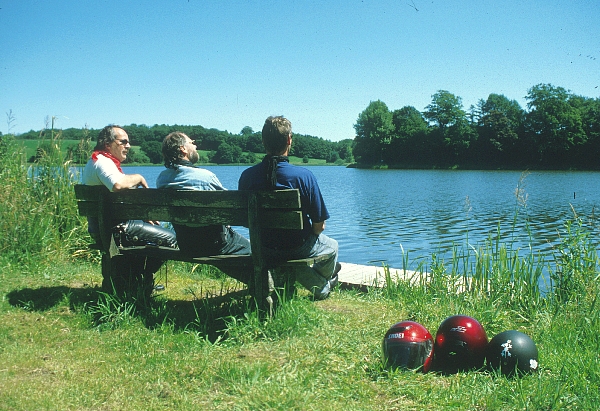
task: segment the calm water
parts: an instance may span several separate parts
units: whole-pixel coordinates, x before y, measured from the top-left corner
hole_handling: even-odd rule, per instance
[[[490,233],[495,234],[499,223],[506,243],[516,236],[513,248],[528,248],[529,238],[525,226],[527,217],[535,249],[549,255],[558,238],[558,232],[565,220],[573,216],[571,205],[580,216],[591,216],[600,202],[600,172],[532,172],[523,179],[522,187],[527,197],[525,207],[518,205],[515,192],[521,177],[521,172],[504,171],[375,170],[363,170],[334,167],[309,167],[317,177],[331,216],[327,223],[326,234],[338,240],[340,247],[340,261],[361,264],[380,264],[384,262],[392,267],[402,268],[402,249],[407,252],[412,268],[420,259],[428,261],[433,252],[450,258],[453,244],[480,246]],[[215,173],[227,189],[236,189],[239,176],[246,166],[216,166],[206,167]],[[126,167],[125,173],[142,173],[151,186],[164,167]],[[512,230],[517,210],[516,230]]]

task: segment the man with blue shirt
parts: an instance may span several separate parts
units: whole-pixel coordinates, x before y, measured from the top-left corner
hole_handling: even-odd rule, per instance
[[[325,223],[329,216],[316,179],[313,173],[305,168],[289,164],[288,155],[292,142],[292,128],[289,120],[281,116],[267,118],[262,130],[262,141],[267,154],[262,162],[243,171],[238,182],[238,190],[258,190],[299,189],[305,229],[296,231],[277,229],[269,229],[263,239],[263,244],[266,248],[267,258],[274,260],[291,260],[325,255],[329,257],[309,267],[295,268],[296,280],[311,292],[315,299],[325,299],[338,282],[338,273],[341,267],[337,262],[338,242],[324,235]]]
[[[157,188],[200,191],[205,190],[213,191],[218,190],[226,190],[213,172],[193,165],[200,159],[195,144],[186,134],[179,132],[173,132],[165,137],[162,147],[163,158],[166,169],[161,172],[156,181]],[[250,254],[251,250],[249,240],[245,238],[228,226],[219,225],[205,226],[193,226],[173,224],[177,237],[178,244],[181,251],[192,257],[196,257],[227,254]],[[247,284],[251,277],[251,272],[241,272],[237,269],[227,270],[226,274]]]

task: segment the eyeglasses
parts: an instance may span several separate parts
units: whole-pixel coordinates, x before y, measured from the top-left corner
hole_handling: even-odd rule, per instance
[[[122,139],[120,140],[116,140],[119,144],[124,145],[130,144],[130,141],[127,139]]]

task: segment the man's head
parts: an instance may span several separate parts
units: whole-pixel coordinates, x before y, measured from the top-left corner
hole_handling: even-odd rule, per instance
[[[124,161],[130,148],[130,142],[127,134],[122,127],[115,125],[110,125],[103,128],[99,133],[97,143],[94,150],[98,150],[107,151],[120,161]]]
[[[181,132],[173,132],[168,134],[163,141],[162,147],[162,151],[165,167],[172,168],[183,161],[188,161],[195,164],[199,159],[199,156],[194,141],[190,139],[187,135]]]
[[[269,116],[266,120],[262,130],[262,141],[268,155],[282,155],[286,154],[291,144],[292,132],[292,126],[290,121],[282,116]]]

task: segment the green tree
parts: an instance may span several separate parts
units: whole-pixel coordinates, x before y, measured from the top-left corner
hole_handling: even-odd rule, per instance
[[[394,131],[393,116],[385,103],[379,100],[375,101],[371,101],[365,110],[361,112],[354,127],[356,132],[354,156],[361,163],[380,163],[383,159],[383,152],[389,145],[392,139]]]
[[[326,160],[327,163],[333,163],[337,162],[340,158],[339,153],[336,151],[331,151],[329,154],[328,158]]]
[[[212,155],[211,161],[220,164],[227,164],[236,163],[240,162],[242,155],[242,151],[240,147],[236,146],[223,142],[219,146],[213,156]]]
[[[263,153],[264,151],[264,147],[262,143],[262,137],[261,133],[253,133],[247,137],[245,150],[250,152],[257,153]]]
[[[149,159],[150,162],[154,164],[159,164],[163,162],[162,149],[162,143],[157,141],[146,141],[139,146],[144,152]]]
[[[446,128],[466,119],[466,113],[463,109],[462,100],[461,98],[445,90],[440,90],[432,96],[432,102],[426,107],[426,111],[424,113],[425,118],[439,127],[443,132]]]
[[[393,121],[395,132],[389,149],[385,154],[385,161],[391,164],[407,163],[413,163],[419,160],[427,150],[426,144],[427,142],[428,125],[422,114],[414,106],[406,106],[393,111]]]
[[[528,101],[527,106],[529,110],[525,120],[526,132],[537,148],[540,162],[547,165],[556,165],[566,158],[569,150],[586,142],[586,135],[584,131],[580,112],[576,107],[576,99],[565,89],[561,87],[555,87],[550,84],[538,84],[530,89],[526,97]]]
[[[600,156],[600,98],[593,99],[580,96],[571,96],[570,101],[571,105],[579,111],[582,123],[582,127],[586,137],[585,143],[575,147],[571,160],[574,166],[583,166],[587,168],[599,169],[598,159]]]
[[[149,158],[143,151],[139,150],[136,149],[132,147],[129,151],[127,157],[125,161],[125,163],[133,163],[146,164],[150,163],[150,159]]]
[[[476,134],[469,125],[467,115],[463,108],[461,98],[445,90],[440,90],[432,96],[432,102],[427,106],[424,115],[429,121],[434,123],[438,129],[436,134],[444,150],[437,153],[438,157],[444,161],[449,161],[464,160],[471,145],[472,141],[476,138]]]
[[[516,158],[519,139],[519,133],[522,127],[525,115],[525,111],[520,106],[516,100],[510,100],[503,95],[494,94],[490,94],[486,100],[480,100],[479,105],[479,116],[477,120],[479,136],[479,144],[478,155],[482,162],[507,163],[511,162]]]
[[[336,143],[335,149],[339,154],[340,158],[344,160],[344,162],[349,163],[354,162],[353,151],[354,141],[350,139],[345,139]]]
[[[253,135],[254,133],[253,129],[249,126],[245,126],[240,132],[239,134],[242,136],[246,136],[247,137]]]

